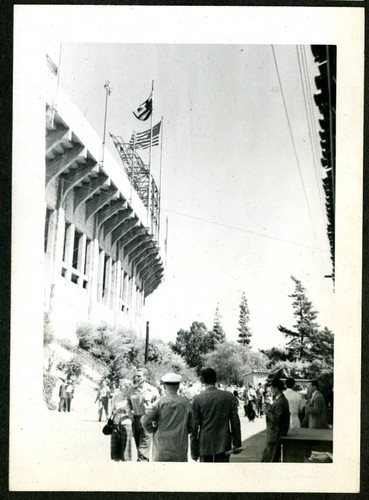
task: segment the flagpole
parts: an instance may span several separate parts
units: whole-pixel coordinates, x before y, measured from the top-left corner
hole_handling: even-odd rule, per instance
[[[165,268],[167,265],[167,254],[168,238],[168,215],[166,218],[166,228],[165,245]]]
[[[151,213],[151,190],[152,162],[152,126],[153,122],[154,102],[154,79],[152,82],[152,90],[151,94],[152,100],[152,111],[150,117],[150,144],[149,165],[149,177],[148,198],[148,204],[147,221],[148,227],[150,227],[152,232]]]
[[[133,135],[133,152],[132,157],[131,176],[131,190],[130,199],[130,203],[132,203],[133,194],[133,190],[134,172],[134,167],[135,149],[136,133],[134,130]]]
[[[56,92],[54,96],[53,104],[52,109],[51,126],[54,127],[55,114],[57,103],[59,90],[60,76],[61,59],[62,55],[62,42],[60,43],[59,52],[59,58],[57,72]]]
[[[104,163],[104,161],[105,143],[106,131],[107,115],[108,101],[108,97],[111,93],[110,82],[106,80],[104,87],[106,90],[105,112],[104,122],[103,139],[102,145],[101,161],[100,163],[102,167]]]
[[[161,134],[160,155],[160,163],[159,184],[159,193],[158,214],[158,235],[157,240],[160,247],[160,236],[161,216],[161,205],[162,195],[161,197],[162,189],[162,160],[163,140],[163,115],[161,118]]]

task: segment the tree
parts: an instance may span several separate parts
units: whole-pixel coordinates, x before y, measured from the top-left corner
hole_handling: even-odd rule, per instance
[[[241,385],[243,382],[243,377],[245,373],[257,368],[265,368],[267,359],[261,354],[252,352],[248,346],[245,346],[242,350],[236,342],[226,341],[217,345],[215,349],[204,356],[204,366],[212,367],[216,371],[218,381],[228,385]]]
[[[75,355],[72,359],[66,362],[62,361],[58,364],[57,368],[62,371],[64,371],[66,378],[69,378],[74,379],[75,382],[78,382],[82,374],[82,363],[78,355]]]
[[[283,347],[273,347],[269,349],[261,350],[261,351],[268,359],[267,367],[270,368],[268,367],[274,366],[277,362],[281,361],[285,361],[289,360],[289,350]]]
[[[213,350],[215,348],[217,344],[222,343],[224,342],[226,338],[225,333],[222,326],[220,322],[221,316],[220,311],[219,313],[219,308],[217,305],[214,320],[213,328],[210,332],[209,330],[210,342],[210,346]]]
[[[244,292],[243,292],[240,305],[239,324],[238,331],[239,329],[239,339],[237,340],[241,345],[245,346],[250,344],[251,336],[252,335],[249,326],[250,317],[249,316],[249,310],[247,300]]]
[[[177,333],[176,341],[172,346],[173,351],[181,355],[187,363],[189,367],[195,367],[199,373],[203,365],[203,356],[212,349],[213,341],[209,333],[205,324],[201,322],[193,322],[189,330],[180,329]]]
[[[323,330],[314,332],[311,338],[311,344],[310,351],[311,355],[315,360],[319,360],[323,362],[328,366],[333,367],[334,359],[334,333],[325,326]]]
[[[278,330],[288,339],[287,346],[293,359],[300,360],[306,360],[311,361],[313,358],[313,354],[311,348],[317,337],[319,325],[315,322],[318,313],[313,309],[312,302],[308,300],[305,290],[300,281],[291,275],[291,279],[295,282],[295,292],[288,296],[294,299],[293,300],[292,304],[294,311],[294,316],[298,322],[294,325],[295,331],[279,325]]]

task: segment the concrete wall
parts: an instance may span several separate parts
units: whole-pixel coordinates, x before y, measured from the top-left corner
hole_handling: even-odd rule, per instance
[[[57,102],[55,106],[55,74],[48,72],[46,126],[45,255],[44,304],[57,338],[77,343],[75,332],[77,324],[82,321],[99,322],[103,320],[113,326],[132,329],[140,334],[144,334],[143,310],[146,296],[158,286],[162,278],[161,261],[158,246],[147,228],[147,210],[131,186],[122,167],[106,149],[103,166],[99,160],[102,141],[77,109],[59,87]]]

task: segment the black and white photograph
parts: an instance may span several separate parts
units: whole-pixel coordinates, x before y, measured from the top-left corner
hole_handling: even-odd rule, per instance
[[[362,146],[364,24],[362,8],[51,6],[16,6],[14,29],[14,126],[12,298],[10,413],[10,491],[215,491],[357,492],[359,487],[360,411]],[[349,406],[351,418],[349,428],[342,411]]]

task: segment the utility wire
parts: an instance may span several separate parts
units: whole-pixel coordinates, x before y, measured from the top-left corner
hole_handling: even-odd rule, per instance
[[[316,133],[316,128],[313,130],[314,121],[312,108],[310,99],[308,97],[311,90],[309,83],[308,74],[302,46],[296,46],[301,81],[304,99],[304,104],[306,115],[309,132],[309,141],[311,145],[315,177],[323,218],[324,221],[324,216],[323,203],[321,191],[321,179],[319,179],[320,170],[317,161],[318,153]]]
[[[311,249],[325,251],[324,249],[318,248],[314,246],[296,242],[268,235],[254,231],[249,230],[233,226],[203,218],[198,217],[168,209],[163,207],[163,211],[172,213],[178,215],[193,219],[212,224],[216,225],[230,229],[255,235],[291,244],[308,248],[313,248]]]
[[[310,219],[313,231],[316,240],[317,242],[317,236],[316,234],[312,216],[310,206],[308,199],[304,182],[299,161],[293,135],[290,121],[287,107],[280,75],[273,44],[271,46],[274,60],[278,79],[281,91],[282,98],[287,120],[288,126],[293,147],[298,168],[299,173],[303,188],[304,194],[308,209]]]
[[[322,220],[323,224],[326,226],[327,222],[325,216],[325,209],[324,202],[322,198],[322,173],[319,166],[319,159],[320,157],[317,136],[317,130],[312,105],[312,100],[308,97],[312,95],[309,77],[309,71],[307,66],[305,46],[296,46],[300,75],[304,98],[304,103],[309,133],[309,140],[311,147],[314,167],[314,171],[318,194],[319,196],[319,205],[321,210]],[[323,256],[324,261],[326,260]]]

